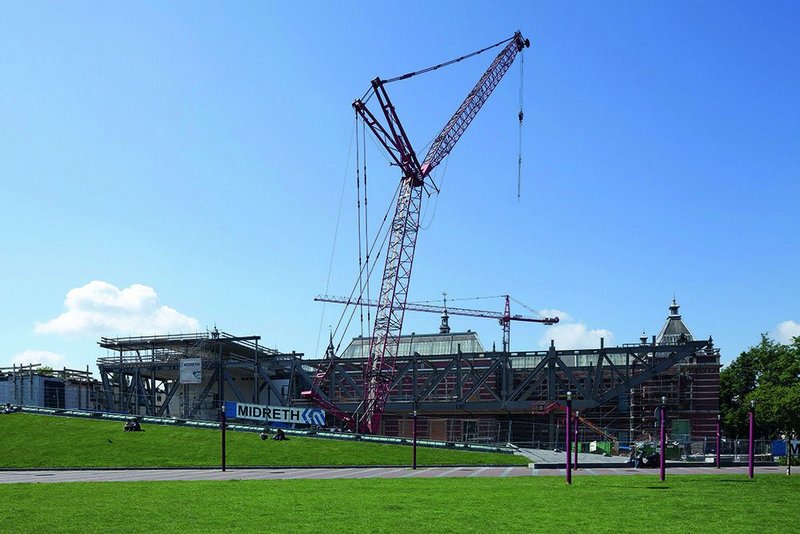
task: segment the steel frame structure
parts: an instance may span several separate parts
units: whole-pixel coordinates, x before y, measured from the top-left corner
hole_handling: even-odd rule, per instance
[[[107,411],[155,416],[173,415],[189,418],[211,418],[224,400],[226,392],[238,401],[259,403],[264,392],[268,390],[270,398],[280,405],[288,404],[291,394],[275,385],[276,377],[303,377],[294,371],[294,367],[299,365],[301,353],[286,354],[259,345],[260,336],[237,336],[215,331],[211,333],[119,338],[101,338],[98,345],[118,355],[98,358],[97,363],[99,370],[102,390],[98,400]],[[193,385],[199,391],[184,414],[170,414],[170,403],[180,389],[179,367],[181,358],[201,358],[204,374],[201,384]],[[244,387],[244,380],[252,381],[252,387]]]
[[[553,403],[563,404],[568,390],[573,392],[573,408],[584,412],[599,407],[655,377],[697,353],[712,353],[716,352],[711,341],[696,341],[667,345],[658,345],[653,343],[579,350],[557,350],[553,343],[547,351],[509,353],[505,352],[467,353],[427,356],[416,354],[397,358],[397,369],[389,385],[385,412],[406,415],[415,411],[430,414],[531,414]],[[304,361],[303,373],[313,374],[324,369],[328,378],[316,394],[345,413],[353,413],[361,407],[362,382],[366,367],[370,365],[369,358],[335,358]]]

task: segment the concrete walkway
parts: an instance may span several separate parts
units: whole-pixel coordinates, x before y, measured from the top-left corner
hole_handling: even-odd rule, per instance
[[[520,448],[517,453],[525,456],[534,464],[555,465],[563,465],[565,462],[565,451],[558,452],[549,450]],[[607,456],[600,454],[579,453],[579,465],[585,464],[594,466],[611,465],[617,465],[627,463],[628,458],[623,456]]]
[[[159,469],[137,470],[48,470],[0,471],[0,483],[107,482],[213,480],[261,480],[363,478],[413,478],[482,477],[565,476],[564,469],[533,469],[526,467],[444,467],[411,469],[407,467],[391,468],[300,468],[278,469],[230,469],[224,472],[218,469]],[[711,467],[675,467],[667,470],[667,476],[709,474],[746,475],[747,466],[716,469]],[[612,475],[658,475],[658,469],[608,468],[582,468],[572,472],[575,476]],[[786,468],[769,466],[756,468],[755,475],[770,473],[783,474]]]

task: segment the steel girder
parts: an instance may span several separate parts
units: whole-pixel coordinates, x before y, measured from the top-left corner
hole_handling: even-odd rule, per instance
[[[582,350],[557,350],[553,344],[547,352],[515,353],[493,353],[422,356],[418,354],[398,358],[396,372],[391,383],[386,412],[406,413],[414,409],[432,413],[510,413],[529,414],[541,403],[564,402],[567,390],[573,393],[573,409],[587,410],[604,404],[665,371],[699,351],[714,349],[710,341],[694,341],[670,345],[645,344]],[[330,367],[329,379],[319,385],[319,393],[344,412],[354,413],[360,409],[357,398],[367,359],[337,359],[333,360],[303,361],[303,365],[313,369],[312,375],[319,369]],[[311,382],[307,372],[299,365],[296,372],[305,375],[304,381]]]

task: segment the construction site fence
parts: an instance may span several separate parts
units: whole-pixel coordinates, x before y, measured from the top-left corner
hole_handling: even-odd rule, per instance
[[[553,424],[513,421],[497,421],[462,418],[417,417],[417,436],[467,445],[491,445],[500,446],[510,444],[516,447],[547,450],[566,450],[566,430],[563,424]],[[630,429],[602,429],[602,433],[579,423],[577,433],[578,452],[611,455],[629,455],[632,447],[644,442],[659,443],[660,435],[657,429],[648,432],[634,431],[632,440]],[[667,459],[674,460],[705,462],[715,461],[716,456],[716,435],[666,434]],[[747,437],[722,435],[720,441],[720,456],[727,462],[748,462],[749,441]],[[755,439],[754,444],[754,454],[761,460],[772,458],[772,441],[768,439]],[[409,426],[406,419],[404,424],[399,425],[403,437],[410,437]],[[569,449],[574,450],[575,435],[573,426]]]

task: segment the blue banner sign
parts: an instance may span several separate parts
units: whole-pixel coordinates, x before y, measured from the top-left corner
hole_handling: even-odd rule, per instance
[[[227,418],[247,419],[261,421],[305,424],[323,426],[325,425],[325,411],[319,408],[299,408],[240,403],[229,401],[225,401],[225,413]]]

